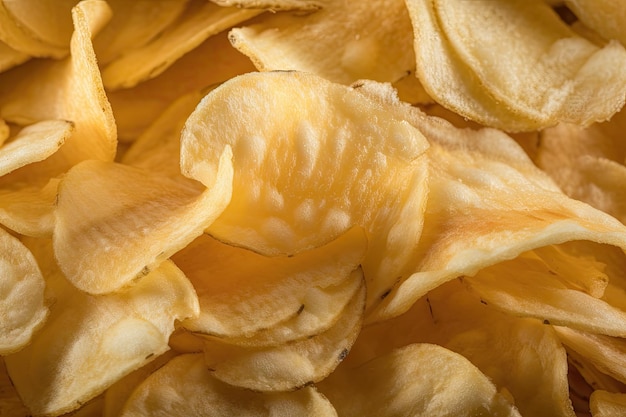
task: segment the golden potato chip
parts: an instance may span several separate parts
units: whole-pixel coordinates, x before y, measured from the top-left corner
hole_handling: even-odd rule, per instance
[[[439,345],[464,356],[494,383],[498,391],[512,397],[521,414],[539,417],[563,416],[574,417],[568,390],[568,370],[566,354],[553,328],[533,319],[520,319],[503,313],[485,304],[461,284],[458,279],[438,287],[416,302],[409,311],[393,319],[367,326],[363,329],[350,354],[342,365],[346,369],[336,372],[346,372],[375,358],[388,354],[394,349],[417,343],[430,343]]]
[[[405,121],[392,115],[381,104],[371,101],[347,86],[331,83],[315,75],[296,72],[247,73],[222,84],[207,95],[188,119],[181,136],[181,168],[185,175],[207,184],[213,181],[217,158],[224,146],[232,146],[235,169],[232,201],[220,217],[207,229],[208,233],[225,242],[249,248],[267,255],[292,254],[323,245],[357,224],[366,229],[369,245],[364,270],[368,284],[368,300],[376,300],[393,285],[407,263],[411,262],[422,228],[422,215],[426,202],[427,160],[423,157],[428,145],[421,133]]]
[[[623,28],[626,21],[626,10],[617,2],[606,0],[566,0],[565,3],[582,22],[608,40],[614,39],[620,41],[622,45],[626,45],[626,36],[624,33]]]
[[[416,0],[407,2],[415,32],[415,50],[417,57],[418,75],[427,91],[436,101],[473,120],[509,131],[534,130],[565,121],[583,125],[608,119],[623,106],[626,77],[623,69],[626,64],[626,51],[618,42],[611,42],[601,48],[574,33],[542,0],[497,2],[473,1],[439,1]]]
[[[407,415],[442,416],[473,416],[482,415],[505,416],[521,416],[515,407],[504,395],[497,392],[493,383],[470,362],[462,356],[437,345],[425,344],[412,344],[372,360],[355,369],[340,369],[321,384],[320,389],[329,399],[341,416],[402,416]]]
[[[10,127],[4,120],[0,119],[0,147],[2,146],[11,135],[11,129]]]
[[[182,326],[193,332],[222,338],[229,343],[249,343],[260,342],[262,337],[269,338],[277,343],[303,338],[320,333],[332,326],[361,285],[362,273],[356,271],[365,253],[367,244],[364,232],[357,227],[327,245],[289,257],[268,257],[240,248],[230,246],[204,235],[171,258],[195,286],[200,302],[200,315],[182,322]]]
[[[55,254],[63,271],[70,282],[82,290],[92,294],[102,294],[117,290],[134,279],[148,273],[161,262],[184,247],[202,233],[226,207],[231,197],[232,166],[229,149],[222,154],[215,182],[208,188],[197,182],[181,176],[173,178],[165,175],[160,175],[148,170],[111,162],[85,161],[71,169],[60,182],[53,235]]]
[[[472,276],[482,269],[513,258],[529,250],[571,241],[584,241],[626,248],[624,225],[613,218],[589,206],[564,195],[546,174],[537,169],[519,146],[509,136],[492,129],[473,130],[455,128],[444,120],[427,116],[415,108],[392,100],[380,84],[364,85],[358,90],[374,100],[377,93],[380,101],[388,105],[389,110],[409,121],[421,131],[429,141],[430,146],[426,153],[431,162],[428,177],[429,191],[422,237],[410,264],[404,269],[410,273],[402,277],[370,315],[367,322],[388,318],[406,311],[412,303],[430,290],[451,279],[465,275]],[[523,276],[523,271],[513,271]]]
[[[411,44],[412,28],[404,1],[400,0],[357,2],[346,0],[321,1],[322,9],[307,16],[302,16],[298,13],[284,13],[269,15],[258,23],[231,30],[229,35],[234,47],[250,57],[259,70],[295,70],[313,73],[338,83],[349,84],[362,78],[391,82],[397,81],[415,66],[415,57]],[[332,36],[323,36],[319,34],[332,34]]]
[[[117,0],[107,0],[113,14],[111,19],[98,35],[94,39],[94,47],[99,65],[104,66],[122,55],[142,46],[151,41],[172,24],[184,11],[189,0],[137,0],[133,1]]]
[[[24,53],[17,51],[6,44],[0,41],[0,72],[3,72],[15,66],[22,64],[30,59],[30,56]]]
[[[48,314],[48,308],[44,299],[45,281],[31,252],[17,239],[0,227],[0,354],[5,355],[19,350],[29,343],[34,334],[44,323]]]
[[[626,412],[626,394],[622,393],[614,393],[601,390],[596,390],[591,394],[590,401],[590,409],[592,417],[616,417],[623,416]]]
[[[180,97],[187,94],[194,94],[210,86],[224,81],[237,75],[256,70],[249,59],[231,46],[227,37],[227,32],[222,32],[211,37],[176,61],[159,76],[143,82],[132,88],[107,92],[111,103],[118,128],[119,139],[123,141],[130,141],[136,138],[163,112],[176,100]],[[211,71],[198,71],[198,68],[211,67]]]
[[[266,9],[272,11],[294,10],[303,11],[314,11],[324,7],[324,1],[308,0],[209,0],[223,7],[233,7],[259,9]]]
[[[0,177],[26,165],[35,162],[42,161],[57,151],[71,135],[73,130],[73,125],[71,122],[59,120],[51,120],[36,123],[26,127],[19,132],[11,141],[0,146]]]
[[[334,409],[327,399],[313,387],[309,386],[293,392],[277,393],[259,393],[231,386],[214,378],[208,371],[200,354],[187,354],[175,358],[147,378],[131,395],[120,416],[125,417],[150,415],[163,417],[172,415],[229,417],[234,416],[250,417],[255,416],[290,416],[333,417],[337,415]]]
[[[54,225],[54,212],[56,208],[56,198],[59,179],[51,179],[50,181],[41,186],[28,186],[24,187],[19,183],[13,187],[8,187],[0,188],[0,223],[10,229],[16,232],[27,236],[42,237],[51,237]]]
[[[357,337],[361,328],[365,302],[365,287],[364,284],[345,308],[337,322],[328,330],[308,339],[276,346],[262,347],[244,347],[225,344],[216,340],[206,340],[204,351],[205,360],[214,377],[228,384],[257,391],[267,391],[272,392],[294,390],[320,381],[328,376],[346,356]]]
[[[626,389],[626,385],[600,370],[587,358],[566,346],[568,361],[573,368],[580,374],[589,386],[596,390],[606,390],[612,392],[624,392]]]
[[[58,415],[78,408],[87,401],[103,392],[106,388],[125,375],[142,366],[160,354],[168,350],[168,339],[174,328],[174,322],[198,313],[197,298],[192,286],[180,270],[171,262],[165,261],[156,269],[129,287],[114,294],[95,297],[79,291],[68,282],[57,268],[50,240],[30,240],[27,244],[38,261],[46,280],[46,297],[51,299],[50,315],[45,325],[33,338],[30,344],[19,351],[5,357],[7,368],[21,398],[34,415]]]
[[[262,13],[261,10],[253,9],[227,8],[218,6],[205,0],[190,0],[188,7],[183,14],[157,37],[147,44],[139,48],[132,50],[105,66],[102,70],[102,76],[104,84],[110,90],[133,87],[139,83],[159,75],[183,55],[196,47],[211,36]]]

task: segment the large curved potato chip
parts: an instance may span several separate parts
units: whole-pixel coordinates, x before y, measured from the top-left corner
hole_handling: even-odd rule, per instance
[[[15,352],[28,344],[35,333],[44,323],[48,315],[48,308],[44,298],[44,279],[35,259],[30,252],[17,238],[0,228],[0,354],[4,355]]]
[[[225,208],[231,197],[232,165],[228,148],[220,158],[218,173],[214,183],[208,188],[197,182],[181,176],[173,177],[157,174],[152,171],[111,162],[85,161],[71,169],[60,182],[53,235],[55,254],[63,271],[71,282],[80,289],[92,294],[101,294],[115,291],[148,272],[199,236]]]
[[[409,311],[393,319],[371,325],[364,328],[339,372],[346,372],[375,358],[383,356],[395,349],[417,343],[430,343],[439,345],[464,356],[494,383],[498,391],[512,398],[522,415],[549,417],[559,416],[574,417],[568,390],[568,370],[566,353],[552,327],[533,319],[520,319],[503,313],[483,303],[457,280],[445,284],[430,292],[415,303]]]
[[[428,144],[420,132],[404,120],[393,116],[381,104],[371,101],[351,88],[329,82],[317,76],[298,72],[247,73],[221,85],[207,95],[188,119],[181,137],[181,168],[184,174],[207,184],[213,181],[218,156],[225,146],[232,146],[235,169],[232,202],[206,232],[225,242],[249,248],[267,255],[292,254],[323,245],[355,225],[365,228],[369,239],[368,260],[364,265],[369,300],[376,300],[391,287],[412,257],[421,232],[427,189],[427,161],[424,156]]]
[[[440,346],[429,344],[412,344],[384,355],[353,369],[340,369],[321,384],[320,389],[337,409],[338,415],[359,417],[372,416],[380,417],[405,416],[431,416],[435,417],[488,415],[493,416],[521,416],[514,405],[503,395],[497,392],[496,388],[491,381],[464,357]]]
[[[415,67],[414,54],[411,45],[411,24],[404,2],[400,0],[371,0],[366,3],[347,0],[321,1],[322,9],[307,16],[302,16],[298,13],[282,13],[268,16],[257,23],[231,30],[229,34],[231,41],[236,48],[250,57],[259,70],[294,70],[313,73],[338,83],[349,84],[362,78],[390,82],[398,81],[409,71]],[[332,33],[332,36],[319,36],[323,33]]]
[[[372,98],[378,93],[379,100],[388,104],[389,110],[409,121],[421,131],[431,144],[426,154],[431,161],[428,175],[429,191],[422,237],[409,266],[404,270],[412,272],[404,276],[368,317],[368,321],[382,320],[404,312],[420,297],[439,285],[458,276],[473,275],[482,269],[516,257],[529,250],[572,241],[586,241],[626,248],[625,226],[615,219],[581,202],[569,198],[561,192],[551,179],[534,165],[513,139],[499,131],[491,129],[458,129],[442,119],[427,116],[415,108],[389,99],[378,83],[369,86],[365,84],[358,90]]]
[[[186,354],[175,358],[151,375],[136,389],[128,400],[120,416],[124,417],[141,416],[169,416],[174,415],[224,417],[237,416],[246,417],[269,416],[335,417],[337,414],[329,401],[313,387],[305,387],[294,392],[276,393],[258,393],[226,384],[214,378],[206,368],[201,354]]]
[[[205,361],[214,377],[228,384],[256,391],[271,392],[295,390],[320,381],[328,376],[345,358],[360,332],[365,304],[365,285],[362,286],[342,312],[338,321],[328,330],[308,339],[275,346],[257,347],[247,347],[230,345],[215,340],[206,340],[204,350]]]
[[[173,260],[192,282],[200,300],[200,315],[182,322],[182,326],[196,333],[215,336],[229,343],[261,343],[261,337],[278,343],[308,337],[326,330],[333,325],[361,285],[362,272],[355,273],[366,251],[367,243],[364,232],[357,227],[327,245],[289,257],[266,257],[244,249],[230,246],[204,235],[173,256]]]
[[[506,2],[417,0],[407,2],[415,32],[415,47],[419,77],[429,94],[440,103],[473,120],[509,131],[533,130],[553,125],[562,120],[583,125],[608,119],[624,105],[626,81],[623,69],[626,64],[626,51],[618,42],[612,42],[603,47],[599,47],[572,31],[549,6],[539,0]]]
[[[24,404],[36,415],[58,415],[78,408],[87,401],[103,392],[107,387],[128,373],[140,367],[168,349],[168,339],[174,328],[174,321],[195,315],[198,311],[197,297],[193,288],[182,272],[172,263],[167,261],[131,286],[114,294],[95,297],[79,291],[67,281],[57,267],[50,240],[29,240],[28,245],[38,262],[46,280],[46,297],[51,298],[50,314],[45,326],[34,336],[30,344],[18,352],[4,357],[11,378]]]
[[[206,39],[255,16],[264,11],[253,9],[227,8],[218,6],[205,0],[190,0],[185,12],[156,38],[142,47],[132,50],[105,66],[102,70],[102,76],[104,84],[110,90],[133,87],[139,83],[159,75],[178,59],[202,43]]]

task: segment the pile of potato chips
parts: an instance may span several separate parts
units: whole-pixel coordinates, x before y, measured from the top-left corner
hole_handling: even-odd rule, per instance
[[[626,147],[621,141],[626,124],[626,12],[619,2],[591,0],[135,0],[0,0],[0,416],[509,416],[618,416],[626,414]]]

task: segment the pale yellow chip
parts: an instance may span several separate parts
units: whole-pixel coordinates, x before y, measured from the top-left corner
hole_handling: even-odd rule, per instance
[[[228,384],[256,391],[271,392],[295,390],[320,381],[327,377],[348,354],[360,331],[365,305],[365,288],[363,284],[359,291],[345,308],[337,322],[328,330],[311,338],[282,345],[256,348],[230,345],[213,340],[205,342],[204,354],[206,363],[215,377]]]
[[[565,0],[566,4],[584,24],[598,33],[608,40],[614,39],[620,41],[622,45],[626,45],[626,35],[623,29],[626,22],[626,10],[621,6],[619,2],[608,0]]]
[[[225,146],[232,146],[234,167],[233,197],[229,206],[206,231],[220,240],[270,255],[291,254],[323,245],[357,224],[366,229],[369,245],[364,270],[368,285],[368,300],[376,300],[394,284],[412,258],[422,229],[427,190],[427,160],[424,156],[428,144],[420,132],[404,120],[391,114],[379,103],[373,102],[351,88],[330,82],[318,76],[296,72],[247,73],[223,84],[207,95],[188,119],[181,136],[181,168],[183,173],[204,183],[213,182],[218,156]]]
[[[218,6],[205,0],[190,0],[189,4],[183,14],[156,38],[142,47],[132,50],[105,66],[102,70],[102,78],[107,89],[113,90],[123,88],[129,88],[160,74],[185,54],[201,44],[204,40],[248,19],[260,14],[262,10],[252,9],[226,8]]]
[[[53,237],[55,254],[60,265],[70,282],[82,290],[95,295],[115,291],[139,277],[144,275],[199,236],[221,213],[229,202],[231,194],[232,166],[228,148],[220,158],[218,173],[214,183],[208,188],[197,182],[181,176],[175,177],[160,175],[148,170],[111,162],[86,161],[72,168],[60,182]]]
[[[595,390],[590,397],[590,409],[592,417],[619,417],[626,414],[626,394],[622,393],[616,393],[600,390]]]
[[[120,140],[127,142],[136,139],[163,112],[176,100],[183,95],[196,93],[215,84],[223,82],[237,75],[254,71],[255,68],[249,59],[231,46],[227,37],[227,32],[223,32],[210,37],[201,44],[180,58],[161,74],[154,78],[143,82],[132,88],[107,92],[114,113]],[[198,68],[210,68],[210,71],[199,71]]]
[[[0,354],[5,355],[19,350],[29,343],[34,333],[42,327],[48,315],[48,307],[44,297],[45,284],[44,279],[35,259],[30,251],[17,239],[0,227]]]
[[[194,285],[200,299],[200,316],[182,322],[183,327],[196,333],[218,337],[227,343],[248,344],[277,344],[305,338],[325,331],[335,323],[346,306],[361,286],[362,274],[357,269],[366,251],[367,243],[364,232],[357,227],[327,245],[289,257],[268,257],[240,248],[229,246],[205,235],[199,238],[172,258]]]
[[[431,416],[435,417],[488,415],[493,416],[520,416],[518,410],[505,396],[498,393],[493,383],[468,360],[462,356],[440,346],[429,344],[412,344],[372,360],[357,368],[339,370],[320,385],[320,389],[329,399],[341,416],[379,417],[394,416]]]
[[[56,199],[59,179],[51,179],[50,181],[40,186],[24,186],[19,183],[13,187],[3,187],[0,191],[0,223],[10,229],[16,232],[27,236],[44,237],[51,237],[54,226],[54,212],[56,208]]]
[[[201,354],[187,354],[175,358],[150,376],[132,393],[120,415],[121,417],[144,416],[148,415],[164,417],[174,415],[228,417],[232,416],[251,417],[263,416],[324,417],[333,417],[338,416],[329,401],[313,387],[305,387],[294,392],[274,393],[259,393],[231,386],[214,378],[206,368]]]
[[[168,261],[162,263],[160,267],[120,292],[105,296],[94,297],[77,290],[63,276],[57,268],[50,240],[29,240],[28,246],[35,256],[46,279],[46,297],[51,300],[50,315],[45,325],[33,338],[30,344],[18,352],[4,357],[10,375],[24,404],[36,415],[59,415],[78,408],[87,401],[103,392],[106,388],[128,373],[144,365],[158,355],[168,350],[168,339],[174,328],[174,321],[195,315],[199,311],[194,289],[181,271]]]
[[[123,55],[143,46],[158,36],[172,24],[184,11],[189,0],[136,0],[132,1],[120,0],[106,0],[112,10],[113,15],[110,21],[94,39],[94,47],[99,64],[103,66]]]
[[[503,2],[481,1],[444,1],[412,0],[407,3],[413,22],[418,74],[427,91],[438,102],[473,120],[509,131],[534,130],[565,121],[583,125],[608,119],[624,105],[626,50],[617,42],[611,42],[601,48],[574,32],[541,0],[522,0]]]
[[[411,23],[403,0],[355,2],[348,0],[320,1],[322,9],[307,16],[296,13],[284,13],[269,15],[258,23],[231,30],[229,35],[232,43],[239,50],[250,57],[259,70],[295,70],[313,73],[338,83],[349,84],[360,79],[394,82],[401,78],[415,66],[415,56],[411,46],[412,34]]]
[[[20,131],[17,135],[4,145],[0,144],[0,177],[31,163],[41,161],[45,159],[56,152],[72,134],[74,125],[70,122],[59,120],[50,120],[36,123],[26,127]]]
[[[445,284],[430,292],[415,303],[409,311],[393,319],[367,326],[363,329],[350,354],[337,372],[346,372],[375,358],[388,354],[394,349],[416,343],[434,343],[462,355],[469,360],[494,383],[498,391],[513,399],[521,414],[539,417],[564,416],[573,417],[568,388],[568,370],[566,353],[552,327],[533,319],[521,319],[503,313],[485,304],[463,286],[458,279]]]

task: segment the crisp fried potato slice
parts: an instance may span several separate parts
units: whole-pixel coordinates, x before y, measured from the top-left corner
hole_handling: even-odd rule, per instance
[[[44,323],[48,315],[48,308],[44,298],[44,279],[35,259],[30,252],[18,239],[0,227],[0,354],[5,355],[19,350],[29,343],[34,334]]]
[[[366,248],[365,233],[356,227],[336,240],[322,247],[298,254],[292,257],[268,257],[240,248],[230,246],[204,235],[173,256],[173,260],[192,282],[199,296],[201,311],[199,316],[185,321],[182,325],[193,332],[225,338],[227,342],[237,338],[242,342],[259,337],[259,332],[265,331],[267,337],[271,334],[291,340],[311,336],[329,328],[337,319],[360,286],[362,278],[362,272],[354,273],[363,258]],[[275,326],[280,326],[281,335]]]
[[[220,240],[270,255],[292,254],[323,245],[355,225],[365,228],[369,239],[368,255],[370,259],[364,269],[368,285],[368,299],[375,300],[388,290],[404,272],[403,267],[411,261],[422,229],[423,213],[426,201],[427,161],[424,157],[428,144],[420,132],[405,121],[390,114],[383,105],[371,101],[351,88],[329,82],[317,76],[298,72],[268,72],[246,74],[224,83],[207,95],[188,119],[181,136],[181,169],[184,174],[205,183],[212,183],[218,156],[226,145],[233,146],[235,170],[232,202],[207,231]]]
[[[3,145],[0,144],[0,176],[5,175],[17,169],[34,162],[42,161],[57,151],[71,135],[73,130],[73,125],[71,122],[59,120],[51,120],[36,123],[26,127],[19,132],[11,141]]]
[[[337,322],[328,330],[309,339],[277,346],[256,348],[250,347],[243,347],[225,344],[216,340],[206,341],[204,351],[205,361],[215,377],[229,384],[255,391],[272,392],[294,390],[319,381],[327,377],[347,355],[359,333],[363,316],[365,303],[365,287],[363,284],[359,291],[345,308]]]
[[[9,46],[5,43],[0,41],[0,72],[3,72],[15,66],[22,64],[30,59],[30,55],[17,51]]]
[[[626,412],[626,394],[622,393],[616,393],[600,390],[595,390],[590,397],[590,409],[592,417],[616,417],[623,416]]]
[[[249,417],[256,416],[273,416],[278,415],[291,416],[332,417],[337,415],[334,409],[327,399],[313,387],[305,387],[298,391],[282,393],[258,393],[228,385],[214,378],[206,368],[201,354],[186,354],[173,359],[146,379],[133,393],[127,402],[120,416],[125,417],[150,415],[163,417],[172,415],[224,417],[235,416]]]
[[[234,46],[252,59],[259,70],[295,70],[314,73],[335,82],[349,84],[362,78],[390,82],[396,82],[415,66],[414,55],[411,45],[411,23],[404,2],[400,0],[371,0],[366,3],[346,0],[321,1],[322,9],[307,16],[289,13],[269,15],[260,22],[241,28],[232,29],[229,36]],[[319,34],[332,34],[332,36],[323,36]]]
[[[50,240],[30,240],[27,244],[35,256],[46,279],[46,296],[52,300],[49,317],[45,326],[34,337],[31,343],[18,352],[5,357],[7,368],[21,398],[34,415],[58,415],[78,408],[87,401],[103,392],[106,388],[128,373],[144,365],[158,355],[168,350],[168,339],[174,328],[174,322],[198,313],[197,298],[192,286],[180,270],[172,263],[167,261],[128,288],[111,295],[95,297],[79,291],[68,282],[57,268]]]
[[[0,114],[5,120],[23,125],[45,120],[67,120],[74,123],[74,133],[55,154],[48,158],[45,166],[38,168],[44,171],[50,171],[51,176],[61,174],[74,164],[85,159],[113,160],[116,150],[116,131],[112,113],[103,88],[90,37],[93,31],[110,17],[110,10],[104,1],[89,0],[80,2],[72,11],[75,30],[72,36],[70,57],[59,61],[43,60],[31,61],[16,69],[0,74]]]
[[[539,0],[502,2],[418,0],[407,2],[413,20],[416,37],[415,44],[419,77],[429,94],[439,102],[472,119],[507,131],[532,130],[553,125],[562,120],[584,125],[609,119],[625,103],[622,91],[626,85],[626,76],[622,70],[626,64],[626,51],[618,42],[611,42],[603,47],[599,47],[572,31],[549,6]],[[457,92],[448,92],[450,85],[464,84],[465,88]],[[438,70],[442,66],[452,65],[445,74]],[[511,33],[506,42],[501,39]]]
[[[94,47],[99,64],[103,66],[123,55],[150,42],[172,24],[185,10],[188,0],[141,0],[137,1],[113,0],[106,0],[112,10],[113,17],[98,35],[94,39]]]
[[[364,327],[350,354],[341,367],[352,369],[378,357],[388,354],[394,349],[416,343],[430,343],[442,346],[464,356],[483,372],[495,385],[498,391],[512,397],[521,414],[539,417],[574,416],[568,393],[568,370],[566,354],[553,328],[533,319],[520,319],[503,313],[483,303],[457,280],[445,284],[430,292],[415,303],[409,311],[396,318]]]
[[[626,46],[626,34],[624,34],[623,28],[626,23],[626,10],[617,2],[606,0],[566,0],[565,3],[583,23],[608,40],[614,39],[619,41]]]
[[[115,291],[148,272],[199,236],[225,208],[229,201],[231,193],[232,169],[229,149],[222,156],[215,182],[209,189],[195,181],[180,176],[173,178],[146,170],[112,162],[86,161],[72,168],[60,183],[53,236],[55,253],[61,268],[72,283],[82,290],[92,294],[101,294]]]
[[[227,37],[227,32],[222,32],[211,37],[176,61],[159,76],[143,82],[132,88],[106,92],[110,100],[117,125],[120,140],[127,142],[136,139],[150,124],[176,100],[180,97],[187,94],[193,94],[215,84],[220,83],[240,74],[256,70],[249,58],[232,47]],[[210,68],[210,71],[199,71],[198,68]]]
[[[574,241],[584,241],[626,248],[624,225],[613,218],[589,206],[564,195],[546,174],[537,169],[524,152],[509,136],[492,129],[473,130],[456,128],[444,120],[427,116],[415,108],[392,100],[380,84],[364,85],[358,90],[374,100],[377,94],[380,101],[388,104],[389,109],[418,127],[431,144],[427,152],[431,162],[428,175],[429,191],[422,237],[409,266],[405,270],[411,272],[401,278],[368,318],[369,322],[391,317],[405,311],[420,297],[445,282],[459,276],[475,274],[483,268],[514,258],[528,250]]]
[[[56,208],[56,199],[59,179],[52,179],[48,182],[41,186],[31,186],[23,187],[21,183],[15,187],[11,187],[0,189],[0,224],[4,225],[8,228],[16,232],[27,236],[42,237],[51,237],[54,226],[54,212]]]
[[[233,7],[259,9],[266,9],[272,11],[296,10],[299,11],[314,11],[324,7],[324,1],[308,0],[209,0],[223,7]]]
[[[199,45],[209,37],[262,13],[262,10],[253,9],[227,8],[218,6],[205,0],[190,0],[188,7],[182,15],[156,38],[142,47],[134,49],[105,66],[102,70],[102,76],[105,86],[111,90],[133,87],[139,83],[159,75],[178,59]]]
[[[504,396],[499,394],[491,381],[464,357],[440,346],[429,344],[413,344],[395,350],[353,369],[344,368],[336,372],[320,385],[320,389],[330,400],[340,416],[473,416],[482,415],[505,416],[521,416],[514,405]]]

